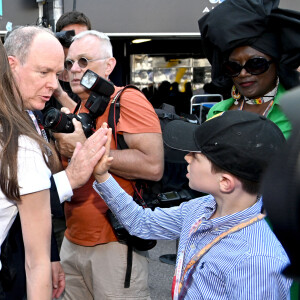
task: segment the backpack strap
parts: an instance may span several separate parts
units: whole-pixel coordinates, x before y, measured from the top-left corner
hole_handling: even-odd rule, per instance
[[[111,129],[112,127],[112,134],[115,140],[117,150],[118,149],[127,149],[128,147],[123,137],[123,135],[117,135],[116,129],[120,116],[120,100],[121,96],[126,89],[131,88],[140,91],[136,86],[132,85],[126,85],[123,89],[119,90],[113,99],[110,105],[108,119],[108,124]],[[132,269],[133,249],[132,245],[129,243],[127,243],[128,248],[127,257],[127,264],[124,284],[124,288],[129,288],[130,286],[130,282]]]
[[[112,134],[115,140],[116,145],[118,150],[119,149],[127,149],[128,147],[126,144],[122,135],[117,136],[116,128],[120,117],[120,100],[121,96],[126,89],[131,88],[141,92],[136,86],[132,85],[126,85],[123,89],[119,90],[113,99],[110,106],[108,118],[108,124],[111,129],[112,127]]]

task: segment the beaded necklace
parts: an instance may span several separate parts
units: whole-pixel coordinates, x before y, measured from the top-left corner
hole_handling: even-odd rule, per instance
[[[264,116],[268,116],[267,115],[274,102],[274,99],[271,101],[270,102],[265,110],[262,115]],[[238,109],[239,110],[243,110],[245,103],[246,102],[244,98],[243,101]]]

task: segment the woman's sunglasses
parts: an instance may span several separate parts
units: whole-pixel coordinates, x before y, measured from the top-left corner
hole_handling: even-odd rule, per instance
[[[104,60],[107,58],[92,59],[88,59],[84,57],[80,57],[82,58],[79,58],[77,62],[78,62],[79,67],[82,68],[82,69],[87,67],[89,62],[100,60]],[[66,70],[70,71],[73,66],[75,62],[76,61],[70,60],[72,59],[68,59],[64,62],[64,66]]]
[[[249,73],[253,75],[259,75],[267,71],[268,70],[270,65],[273,61],[271,60],[268,61],[266,58],[260,57],[256,57],[250,59],[243,65],[233,61],[227,61],[223,63],[223,70],[225,74],[231,77],[235,77],[239,75],[241,73],[242,69],[244,69]]]

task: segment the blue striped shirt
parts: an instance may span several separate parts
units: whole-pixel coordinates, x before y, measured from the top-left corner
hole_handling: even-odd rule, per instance
[[[289,264],[289,259],[282,246],[273,233],[264,219],[223,238],[206,253],[200,260],[192,276],[192,280],[188,289],[185,299],[231,299],[243,300],[264,299],[268,300],[275,299],[289,299],[289,291],[292,281],[281,275],[282,270]],[[262,210],[262,201],[260,200],[250,207],[234,214],[208,220],[216,208],[216,203],[212,195],[191,200],[183,203],[179,206],[163,209],[158,207],[153,211],[149,209],[144,209],[135,203],[129,195],[122,190],[111,175],[108,180],[102,183],[94,183],[94,188],[104,200],[130,233],[145,239],[179,239],[178,253],[184,250],[185,254],[183,264],[183,269],[195,254],[219,235],[241,222],[257,215]],[[191,227],[198,219],[202,219],[202,223],[194,233],[190,234]]]

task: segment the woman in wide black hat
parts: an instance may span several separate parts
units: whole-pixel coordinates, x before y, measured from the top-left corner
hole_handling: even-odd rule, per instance
[[[280,109],[280,97],[287,90],[300,84],[299,74],[296,70],[300,63],[300,12],[278,9],[279,0],[227,0],[199,20],[199,25],[203,47],[205,53],[212,66],[212,81],[219,86],[232,86],[232,97],[215,105],[208,114],[208,118],[227,110],[245,110],[255,112],[265,116],[277,124],[287,138],[291,133],[291,124]]]

